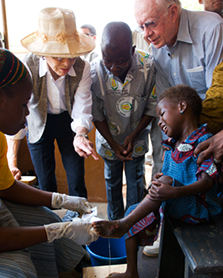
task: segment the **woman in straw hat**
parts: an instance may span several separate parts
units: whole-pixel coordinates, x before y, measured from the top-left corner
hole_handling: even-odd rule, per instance
[[[90,206],[86,199],[81,197],[70,196],[63,194],[47,192],[34,188],[19,181],[15,180],[8,166],[6,156],[7,146],[5,137],[3,133],[13,135],[26,125],[26,117],[29,113],[27,106],[29,100],[32,92],[32,81],[25,66],[10,52],[0,48],[0,277],[17,277],[21,278],[28,277],[58,277],[58,271],[66,271],[71,270],[78,265],[84,256],[85,252],[81,245],[90,243],[98,238],[92,229],[91,224],[85,223],[79,218],[73,219],[77,221],[65,222],[61,222],[60,218],[49,209],[43,206],[57,208],[61,207],[78,211],[81,213],[90,212]]]
[[[33,93],[31,97],[29,106],[30,114],[27,118],[28,126],[28,144],[31,156],[38,179],[39,185],[42,190],[51,191],[57,191],[55,172],[54,141],[56,138],[66,172],[69,191],[69,195],[87,197],[87,193],[84,180],[84,159],[90,155],[97,160],[98,158],[93,148],[93,143],[88,140],[87,134],[92,128],[92,122],[91,110],[92,100],[90,90],[91,83],[90,68],[90,64],[82,59],[78,56],[86,54],[93,50],[95,46],[94,41],[84,34],[77,32],[74,13],[70,10],[58,8],[46,8],[40,11],[39,18],[39,26],[38,30],[24,38],[21,42],[24,47],[31,52],[26,56],[24,61],[30,72],[33,83]]]

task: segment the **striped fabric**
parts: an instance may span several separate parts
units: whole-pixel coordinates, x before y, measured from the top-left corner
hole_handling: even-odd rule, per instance
[[[15,56],[9,51],[4,49],[0,49],[0,88],[6,87],[14,84],[23,78],[27,76],[28,76],[28,72],[26,68],[22,62]]]
[[[47,278],[54,278],[59,277],[58,273],[72,270],[80,261],[84,255],[85,252],[83,248],[70,240],[63,238],[49,244],[47,242],[36,245],[24,250],[0,253],[0,278],[16,278],[30,277]],[[10,227],[21,226],[36,226],[61,221],[59,217],[49,209],[45,207],[41,207],[17,205],[0,199],[0,226]]]
[[[16,278],[14,277],[22,278],[31,277],[29,278],[34,278],[38,277],[34,266],[30,258],[29,253],[29,252],[24,250],[22,251],[18,251],[1,253],[0,258],[0,277],[3,278]]]
[[[154,241],[156,241],[158,237],[159,231],[163,222],[164,212],[162,206],[161,208],[160,206],[159,211],[152,212],[134,224],[125,235],[125,240],[137,234],[138,234],[138,245],[141,246],[145,246],[149,245],[149,246],[153,245]],[[126,212],[125,216],[126,216],[131,213],[134,213],[134,209],[140,204],[136,204],[131,206],[130,206]]]

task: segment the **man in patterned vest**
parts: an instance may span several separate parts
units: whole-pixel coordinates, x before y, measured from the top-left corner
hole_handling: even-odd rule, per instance
[[[155,76],[156,72],[152,57],[147,52],[141,51],[136,51],[132,39],[132,33],[128,25],[123,22],[111,22],[105,26],[102,36],[101,48],[102,52],[102,59],[96,59],[91,63],[92,83],[92,95],[93,99],[92,112],[94,123],[97,129],[96,136],[96,145],[97,151],[103,158],[105,165],[105,170],[104,172],[106,185],[108,205],[108,218],[111,220],[122,218],[126,209],[132,205],[141,201],[144,196],[144,172],[143,170],[145,153],[148,151],[148,126],[155,115],[156,103],[156,99],[154,94]],[[123,167],[125,167],[125,173],[127,184],[127,195],[126,208],[124,206],[122,192]]]

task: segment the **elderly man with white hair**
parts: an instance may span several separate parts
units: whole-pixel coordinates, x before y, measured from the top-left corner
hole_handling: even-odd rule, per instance
[[[215,67],[222,61],[223,53],[223,20],[215,13],[196,11],[191,11],[182,9],[180,0],[135,0],[135,6],[134,8],[136,21],[143,32],[145,40],[152,45],[152,52],[154,57],[157,70],[156,81],[156,87],[157,99],[163,91],[173,86],[180,84],[188,85],[196,89],[200,97],[204,100],[206,96],[206,92],[212,84],[212,75]],[[207,121],[209,128],[213,124],[211,118],[208,117],[204,104],[201,116],[200,122]],[[149,255],[158,254],[159,243],[153,247],[154,250],[147,246],[144,249],[144,254]],[[216,98],[216,106],[218,104]]]
[[[144,32],[144,37],[148,42],[152,44],[152,49],[158,73],[156,81],[157,93],[158,97],[167,88],[180,84],[184,84],[195,88],[202,99],[204,99],[207,89],[211,86],[213,70],[222,60],[223,52],[223,22],[219,16],[214,13],[190,11],[181,8],[181,4],[179,0],[135,0],[135,13],[136,21]]]

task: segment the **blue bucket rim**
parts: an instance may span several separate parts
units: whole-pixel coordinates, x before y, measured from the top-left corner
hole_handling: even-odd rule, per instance
[[[100,256],[96,254],[90,249],[88,245],[86,245],[86,248],[89,253],[94,257],[98,259],[112,261],[124,259],[128,256],[127,255],[120,257],[111,258],[102,256]]]

